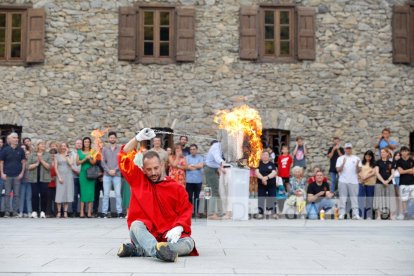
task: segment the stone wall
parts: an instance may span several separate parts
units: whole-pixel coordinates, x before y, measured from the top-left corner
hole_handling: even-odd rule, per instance
[[[123,142],[141,127],[172,127],[176,132],[215,136],[217,132],[213,117],[217,111],[245,103],[259,110],[262,116],[264,128],[277,128],[291,131],[292,146],[297,135],[304,136],[310,149],[309,160],[311,164],[327,165],[326,151],[334,134],[354,144],[357,154],[372,146],[383,127],[391,127],[393,136],[403,144],[408,144],[409,131],[414,131],[413,113],[414,109],[414,68],[404,65],[392,65],[391,24],[392,6],[404,0],[296,0],[296,4],[315,8],[317,12],[317,42],[316,61],[310,61],[281,64],[240,61],[238,57],[239,41],[238,15],[240,6],[269,1],[231,0],[207,0],[155,1],[196,5],[196,61],[192,63],[165,65],[143,65],[117,61],[118,6],[132,5],[132,1],[94,0],[87,1],[41,0],[33,2],[34,7],[44,7],[47,13],[46,32],[46,63],[24,67],[0,67],[0,123],[17,123],[23,126],[24,135],[36,138],[73,140],[80,136],[89,134],[92,129],[107,127],[118,131]],[[208,141],[193,138],[189,141],[201,144],[206,150]],[[8,0],[1,3],[33,3],[25,0]]]

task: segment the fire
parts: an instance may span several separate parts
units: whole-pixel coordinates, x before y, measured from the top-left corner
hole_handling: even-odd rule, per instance
[[[103,143],[101,139],[105,134],[107,131],[108,133],[108,128],[107,128],[103,130],[96,129],[91,132],[91,136],[94,138],[93,142],[93,146],[91,152],[91,156],[92,156],[94,160],[100,160],[102,156],[101,154],[102,146],[103,148]]]
[[[263,147],[261,140],[262,130],[262,125],[261,118],[257,110],[253,109],[246,105],[244,105],[233,109],[231,112],[227,111],[221,111],[216,114],[214,121],[219,124],[219,128],[227,130],[230,133],[234,133],[238,131],[243,131],[245,138],[247,138],[251,152],[250,153],[248,161],[248,166],[256,168],[258,167]]]

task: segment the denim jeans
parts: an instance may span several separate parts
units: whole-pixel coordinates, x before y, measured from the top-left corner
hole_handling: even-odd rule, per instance
[[[360,183],[359,188],[358,202],[359,208],[359,213],[362,218],[367,219],[368,217],[372,219],[373,217],[373,203],[374,197],[375,185],[369,186],[368,186],[361,184]]]
[[[150,233],[143,222],[136,220],[131,224],[130,231],[130,237],[134,245],[136,246],[139,256],[152,257],[156,257],[156,252],[155,248],[157,241],[154,236]],[[169,243],[171,250],[177,252],[179,256],[184,256],[190,254],[194,248],[194,242],[192,238],[188,237],[184,238],[180,238],[175,244]]]
[[[45,212],[47,207],[48,186],[48,182],[38,182],[36,183],[31,183],[32,193],[32,207],[33,211],[38,213],[41,212]],[[40,201],[40,206],[39,203],[39,199]]]
[[[112,176],[104,175],[103,180],[103,189],[104,193],[103,198],[102,213],[105,214],[108,212],[109,204],[109,196],[112,184],[113,184],[116,197],[116,210],[118,214],[122,213],[122,206],[121,185],[121,177],[119,176]]]
[[[335,192],[336,181],[338,180],[338,173],[334,172],[329,172],[331,180],[331,185],[330,190],[331,192]]]
[[[17,212],[19,206],[18,206],[20,201],[19,200],[20,185],[21,181],[18,177],[8,177],[5,181],[5,193],[6,191],[5,198],[5,211],[8,212]],[[12,190],[13,192],[12,206],[10,206],[10,194]]]
[[[314,202],[307,204],[306,209],[307,214],[309,219],[318,219],[318,216],[321,209],[322,211],[322,209],[326,211],[332,208],[333,206],[333,201],[332,199],[324,198],[319,202]]]
[[[32,193],[31,184],[28,182],[22,182],[20,188],[20,200],[19,211],[20,213],[24,213],[31,214],[32,212]],[[26,212],[25,212],[24,208],[26,204]]]

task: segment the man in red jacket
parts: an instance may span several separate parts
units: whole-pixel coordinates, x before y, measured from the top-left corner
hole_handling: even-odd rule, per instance
[[[164,175],[164,165],[157,152],[149,151],[143,155],[143,166],[141,170],[134,162],[138,142],[155,138],[154,130],[144,128],[122,148],[119,157],[119,167],[122,174],[131,187],[131,198],[127,221],[132,243],[122,244],[118,252],[118,257],[130,257],[135,256],[144,257],[155,257],[164,261],[175,262],[178,256],[189,255],[198,256],[194,241],[191,237],[191,220],[193,207],[189,201],[185,188],[169,177]]]

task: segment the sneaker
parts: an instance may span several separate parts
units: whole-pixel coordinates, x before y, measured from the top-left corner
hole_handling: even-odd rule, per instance
[[[168,262],[176,262],[176,261],[178,258],[178,253],[172,250],[167,242],[158,242],[155,247],[156,253],[156,257],[161,260]]]
[[[255,214],[254,217],[256,219],[263,219],[264,217],[264,215],[262,214]]]
[[[119,213],[118,216],[118,218],[125,218],[124,214],[123,213]]]
[[[44,212],[42,211],[40,214],[40,218],[46,218],[46,216]]]
[[[10,217],[10,213],[6,211],[4,214],[4,218],[6,218]]]
[[[117,254],[118,257],[132,257],[139,256],[136,246],[131,243],[125,243],[127,244],[122,244],[119,248]]]
[[[339,220],[344,220],[344,215],[340,215],[339,218]]]
[[[37,212],[33,211],[35,212],[32,212],[31,217],[34,218],[38,218]]]
[[[354,220],[361,220],[361,217],[358,215],[356,215],[351,218]]]
[[[399,220],[404,220],[404,215],[403,214],[399,214],[396,219]]]
[[[28,218],[29,216],[29,214],[25,213],[23,214],[23,218]]]
[[[23,218],[23,213],[19,213],[14,217],[19,218]]]

